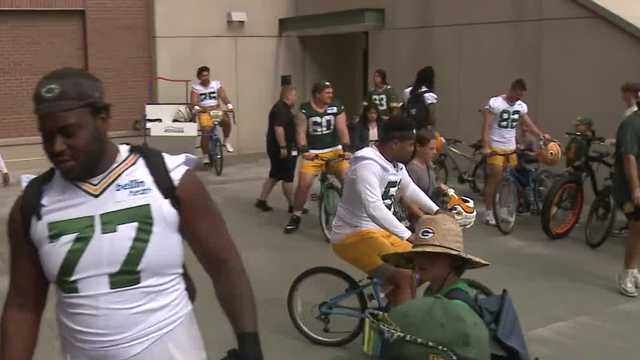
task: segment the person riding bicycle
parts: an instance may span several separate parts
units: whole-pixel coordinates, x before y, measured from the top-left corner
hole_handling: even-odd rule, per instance
[[[185,289],[183,244],[186,240],[198,257],[212,281],[217,298],[237,336],[239,351],[232,351],[232,358],[243,360],[262,360],[262,353],[258,334],[256,309],[252,289],[241,259],[222,217],[203,184],[187,165],[188,157],[184,155],[166,155],[148,148],[114,144],[108,137],[111,115],[101,80],[83,69],[63,68],[47,74],[37,83],[33,97],[35,112],[44,150],[54,167],[31,181],[14,204],[8,220],[11,268],[9,289],[4,306],[0,335],[0,359],[32,359],[49,288],[55,286],[57,320],[64,359],[133,359],[140,360],[203,359],[207,357],[191,302]],[[165,191],[170,183],[171,193]]]
[[[524,126],[539,137],[550,139],[549,135],[542,132],[533,122],[528,115],[528,106],[521,100],[527,91],[527,87],[524,79],[516,79],[511,85],[508,92],[503,95],[492,97],[482,111],[483,115],[483,125],[481,135],[483,146],[483,153],[487,158],[487,182],[485,188],[485,202],[486,208],[485,223],[495,226],[496,222],[493,213],[493,199],[496,187],[500,181],[507,166],[513,166],[517,165],[516,144],[516,131],[521,119]]]
[[[312,85],[312,99],[308,102],[301,104],[299,113],[296,118],[296,142],[303,159],[299,171],[297,188],[294,196],[293,213],[283,232],[288,234],[297,231],[300,225],[305,203],[315,179],[324,169],[334,173],[341,183],[349,167],[348,161],[351,157],[349,134],[347,126],[347,117],[342,105],[334,101],[334,88],[331,83],[323,81]]]
[[[451,299],[447,296],[454,288],[466,292],[472,299],[476,293],[466,282],[459,280],[466,270],[489,266],[488,262],[480,258],[465,253],[462,230],[451,217],[445,214],[438,214],[434,216],[423,216],[417,224],[412,247],[402,251],[381,256],[384,262],[395,267],[414,271],[419,280],[429,282],[429,287],[423,297],[416,298],[391,309],[388,318],[403,332],[424,340],[430,341],[447,348],[457,355],[459,360],[490,360],[490,334],[484,322],[470,306],[458,300]],[[384,343],[382,347],[382,360],[402,360],[446,359],[437,349],[399,340]]]
[[[369,275],[393,286],[387,297],[392,305],[406,302],[414,296],[415,288],[414,278],[411,272],[403,269],[398,269],[384,263],[381,258],[382,254],[411,249],[412,233],[393,216],[394,198],[399,196],[414,204],[427,214],[436,214],[440,208],[415,185],[409,176],[403,164],[409,161],[414,151],[415,131],[412,120],[397,116],[383,124],[381,137],[376,145],[362,149],[355,154],[352,160],[352,166],[346,176],[343,187],[343,195],[339,203],[330,238],[333,249],[337,256]],[[470,226],[475,219],[475,210],[470,213],[457,213],[461,225]]]
[[[205,133],[213,127],[213,120],[210,114],[211,111],[234,111],[234,108],[229,99],[223,86],[221,81],[217,80],[211,80],[210,75],[210,68],[206,66],[202,66],[198,68],[196,73],[198,81],[193,83],[191,95],[191,104],[198,117],[198,121],[203,132],[201,139],[201,148],[204,155],[208,154],[208,146],[209,138]],[[233,152],[234,150],[229,141],[232,128],[231,122],[227,114],[223,114],[220,124],[223,131],[223,144],[227,152]]]
[[[578,116],[574,122],[575,132],[580,136],[572,136],[566,147],[566,165],[569,167],[573,166],[576,162],[585,159],[589,150],[589,143],[595,136],[595,131],[593,127],[593,121],[590,117],[582,116]]]
[[[366,99],[363,102],[363,109],[370,105],[376,106],[380,113],[380,116],[383,121],[388,120],[400,107],[402,103],[400,102],[394,89],[388,84],[386,71],[382,69],[375,69],[373,76],[374,87],[368,91]]]

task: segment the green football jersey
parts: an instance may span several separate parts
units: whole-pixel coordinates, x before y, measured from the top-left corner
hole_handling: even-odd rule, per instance
[[[364,102],[365,106],[369,104],[375,104],[380,112],[382,117],[387,118],[391,115],[391,108],[396,107],[400,107],[401,103],[400,103],[396,94],[394,90],[391,86],[387,85],[380,89],[374,88],[370,89]]]
[[[300,112],[305,116],[307,123],[307,145],[310,150],[321,150],[333,148],[339,145],[339,140],[336,128],[336,117],[344,112],[344,107],[337,103],[333,103],[327,106],[324,112],[318,112],[309,101],[300,105]]]

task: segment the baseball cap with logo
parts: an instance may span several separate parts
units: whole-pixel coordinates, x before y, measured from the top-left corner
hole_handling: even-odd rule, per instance
[[[585,116],[578,116],[574,122],[575,125],[581,125],[593,127],[593,121],[591,117]]]
[[[447,214],[439,214],[432,216],[423,216],[418,222],[416,226],[416,239],[411,249],[407,251],[388,254],[382,256],[383,261],[398,267],[407,268],[413,268],[413,258],[419,254],[430,253],[444,253],[464,259],[466,269],[473,269],[488,266],[490,263],[480,258],[467,254],[464,250],[464,242],[461,228],[452,217]]]
[[[69,111],[92,105],[104,105],[104,90],[102,82],[92,74],[82,69],[72,68],[60,68],[45,75],[41,78],[36,86],[33,96],[34,108],[34,112],[39,115],[49,113],[55,113]]]

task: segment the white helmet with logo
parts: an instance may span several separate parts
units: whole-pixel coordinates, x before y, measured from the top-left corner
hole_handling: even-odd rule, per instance
[[[474,205],[474,201],[467,197],[457,196],[451,188],[447,193],[449,196],[449,201],[447,207],[448,211],[452,214],[459,226],[463,228],[468,228],[472,226],[475,222],[476,217],[477,213]]]

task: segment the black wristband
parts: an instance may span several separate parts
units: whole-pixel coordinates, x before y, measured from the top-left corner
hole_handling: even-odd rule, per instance
[[[241,333],[237,334],[238,350],[242,360],[263,360],[259,336],[257,332],[252,332],[250,333]]]
[[[352,148],[350,144],[341,144],[342,150],[345,152],[351,152]]]

